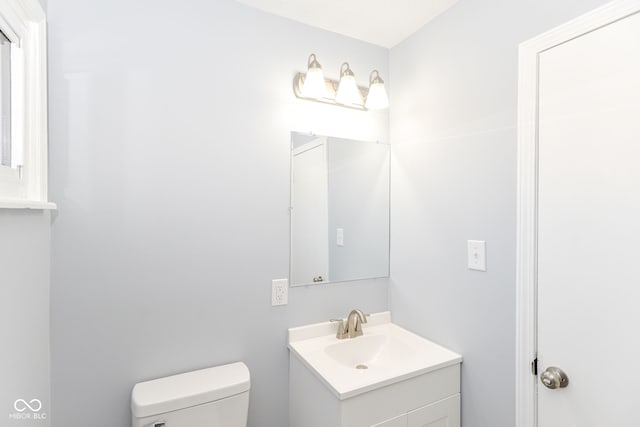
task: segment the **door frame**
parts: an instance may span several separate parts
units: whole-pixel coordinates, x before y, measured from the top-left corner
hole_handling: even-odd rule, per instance
[[[517,212],[516,323],[516,427],[537,427],[537,376],[532,374],[532,366],[537,354],[537,250],[538,142],[538,91],[539,55],[547,50],[634,14],[640,12],[640,0],[616,0],[527,41],[519,44],[518,100],[517,141]]]

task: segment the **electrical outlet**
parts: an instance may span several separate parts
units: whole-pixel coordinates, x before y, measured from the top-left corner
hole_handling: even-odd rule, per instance
[[[288,279],[273,279],[272,282],[272,306],[286,305],[288,302]]]

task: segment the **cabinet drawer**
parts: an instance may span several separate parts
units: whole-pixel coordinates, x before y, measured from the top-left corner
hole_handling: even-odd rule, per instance
[[[460,393],[408,413],[408,427],[460,427]]]

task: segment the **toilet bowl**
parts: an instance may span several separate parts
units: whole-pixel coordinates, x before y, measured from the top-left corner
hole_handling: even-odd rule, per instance
[[[139,383],[134,386],[131,397],[132,427],[246,427],[247,423],[250,385],[250,374],[246,365],[241,362],[215,367]]]

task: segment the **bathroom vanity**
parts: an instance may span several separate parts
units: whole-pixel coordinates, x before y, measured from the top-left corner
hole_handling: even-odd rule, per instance
[[[289,329],[290,368],[290,426],[302,427],[460,427],[460,370],[461,356],[391,323],[389,311],[370,315],[367,323],[363,325],[363,335],[355,338],[336,339],[336,324],[328,322]]]

